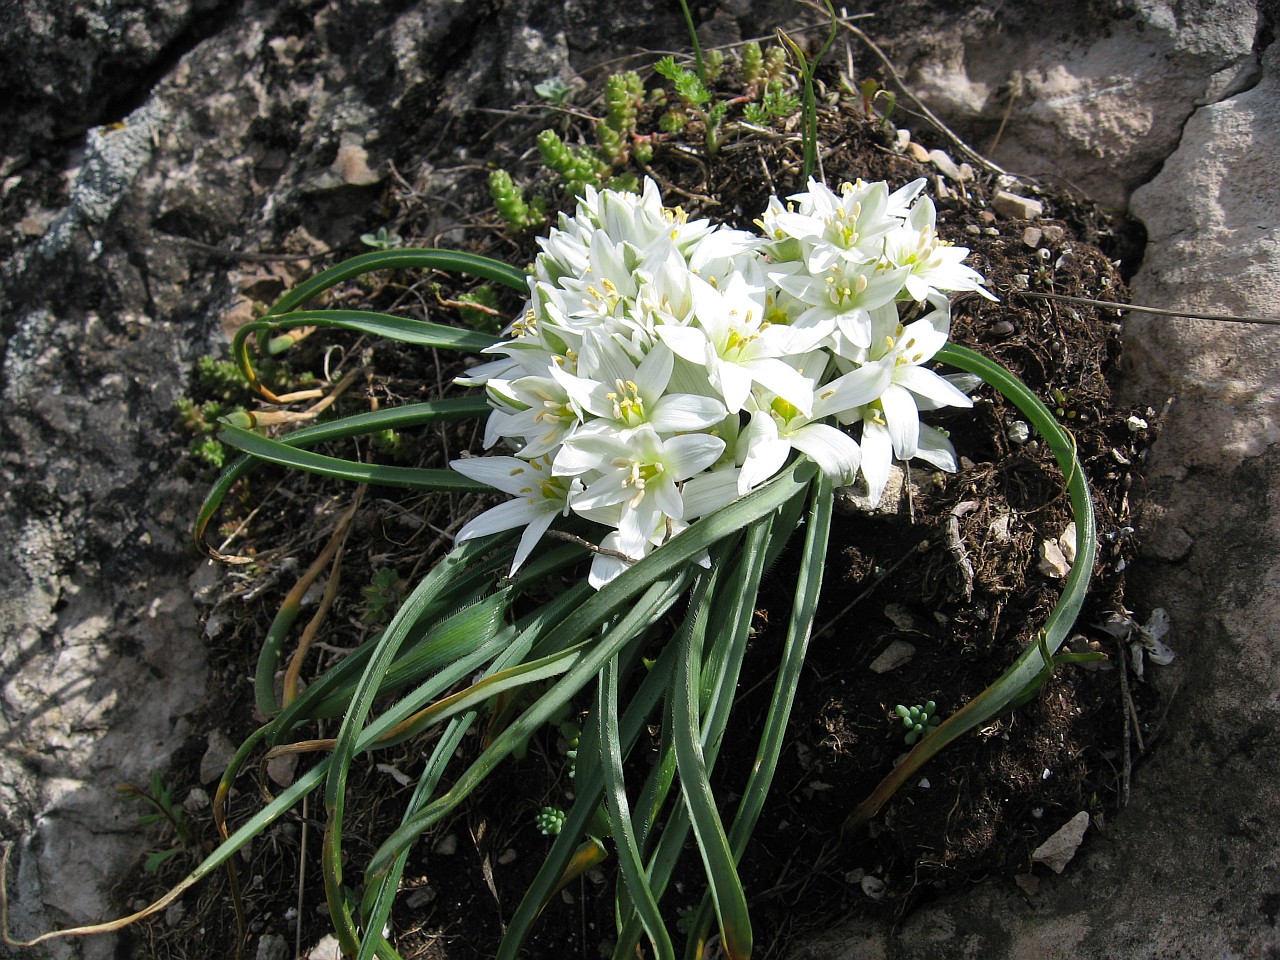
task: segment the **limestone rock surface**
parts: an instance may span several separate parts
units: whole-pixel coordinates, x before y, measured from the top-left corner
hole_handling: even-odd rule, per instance
[[[198,564],[184,540],[200,492],[173,472],[180,441],[169,426],[192,361],[221,343],[246,249],[317,251],[350,243],[392,170],[436,149],[435,190],[448,188],[448,166],[479,163],[495,116],[552,74],[568,81],[620,53],[685,46],[677,6],[577,0],[164,0],[67,4],[9,0],[0,37],[0,217],[0,545],[0,834],[11,847],[11,922],[19,936],[109,915],[109,887],[146,843],[114,786],[146,780],[181,744],[203,749],[206,732],[191,721],[205,685],[206,654],[187,580]],[[1169,608],[1180,637],[1195,638],[1168,670],[1176,693],[1157,753],[1136,773],[1132,806],[1091,831],[1063,875],[1044,878],[1032,903],[1011,884],[989,883],[929,905],[893,929],[850,926],[797,954],[825,958],[1263,957],[1278,950],[1280,818],[1276,636],[1280,615],[1280,476],[1276,398],[1280,344],[1274,329],[1136,316],[1127,321],[1126,392],[1158,409],[1173,401],[1151,464],[1146,520],[1153,531],[1140,580],[1149,605]],[[900,2],[879,10],[871,31],[922,98],[980,150],[1002,129],[994,159],[1015,171],[1063,178],[1142,219],[1151,241],[1133,296],[1154,306],[1274,316],[1280,281],[1280,81],[1275,0],[1062,0],[1025,4]],[[796,14],[782,2],[727,0],[698,7],[708,41],[761,35]],[[44,956],[110,958],[117,945],[106,938],[50,945]]]

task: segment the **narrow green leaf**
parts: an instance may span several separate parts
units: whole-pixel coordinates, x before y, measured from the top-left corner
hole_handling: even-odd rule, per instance
[[[998,390],[1028,418],[1048,444],[1066,478],[1076,529],[1076,557],[1065,581],[1063,591],[1040,632],[1017,659],[993,684],[938,726],[930,735],[922,739],[851,815],[844,828],[852,829],[872,818],[899,787],[917,773],[922,765],[959,736],[993,719],[1018,702],[1028,688],[1038,682],[1046,658],[1051,658],[1061,646],[1081,609],[1092,573],[1096,554],[1096,524],[1088,484],[1072,438],[1040,400],[1018,378],[998,364],[966,348],[951,343],[938,352],[936,359],[977,375]]]
[[[658,960],[674,960],[674,949],[651,888],[645,875],[641,854],[636,839],[623,770],[623,752],[619,737],[618,718],[618,659],[616,655],[607,661],[597,684],[595,720],[600,728],[599,741],[601,746],[600,761],[604,777],[606,802],[609,810],[621,871],[635,909],[648,936]]]
[[[486,415],[491,409],[484,397],[469,397],[412,404],[353,416],[296,430],[279,441],[290,446],[305,448],[327,441],[374,433],[389,429],[399,430],[432,422],[472,418]],[[193,534],[197,547],[203,552],[211,552],[204,542],[205,531],[221,504],[236,482],[260,461],[246,455],[238,458],[223,471],[204,499],[193,527]]]
[[[707,612],[699,595],[697,607],[691,603],[694,620],[679,636],[681,655],[677,660],[672,700],[673,738],[682,794],[708,880],[710,894],[720,921],[723,949],[730,960],[748,960],[752,947],[752,934],[745,896],[709,783],[708,772],[700,738],[699,672],[702,647],[705,637]],[[713,567],[711,578],[719,572]]]
[[[414,489],[478,493],[493,492],[491,487],[450,470],[397,467],[351,461],[315,453],[232,426],[224,426],[219,434],[219,440],[257,458],[291,468],[352,482]]]
[[[293,310],[321,292],[362,274],[387,269],[427,269],[458,272],[503,284],[518,292],[526,292],[528,277],[525,272],[495,259],[456,251],[427,248],[410,248],[371,252],[353,257],[325,270],[284,294],[268,312],[268,316],[279,316]]]
[[[797,583],[782,654],[759,748],[729,833],[733,863],[737,863],[743,855],[765,804],[784,744],[787,725],[804,665],[820,595],[830,531],[833,502],[832,482],[821,473],[814,483]],[[692,942],[703,942],[711,914],[705,903],[695,921]]]

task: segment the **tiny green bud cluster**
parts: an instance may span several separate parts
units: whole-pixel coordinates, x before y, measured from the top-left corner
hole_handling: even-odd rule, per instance
[[[916,705],[909,707],[900,704],[895,707],[895,714],[902,719],[903,725],[906,731],[904,739],[907,745],[914,745],[918,740],[932,732],[941,723],[940,719],[936,714],[936,704],[932,699],[921,705]]]
[[[566,813],[558,808],[544,805],[535,816],[535,825],[542,834],[548,836],[556,836],[560,834],[566,819]]]
[[[545,221],[545,214],[540,203],[535,201],[532,205],[525,201],[523,190],[516,185],[507,171],[499,169],[491,172],[489,178],[490,193],[500,214],[510,229],[517,232],[522,232],[543,225]]]

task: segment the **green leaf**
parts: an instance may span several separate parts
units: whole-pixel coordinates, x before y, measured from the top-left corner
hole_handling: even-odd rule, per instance
[[[1096,523],[1089,488],[1072,438],[1043,403],[1020,380],[1002,366],[962,346],[949,344],[937,353],[936,360],[977,375],[1004,395],[1033,425],[1048,444],[1066,478],[1076,529],[1076,557],[1065,581],[1062,594],[1033,642],[997,680],[920,741],[849,817],[844,829],[853,829],[869,820],[902,784],[914,776],[924,763],[961,735],[985,723],[1019,703],[1028,689],[1042,681],[1042,670],[1062,644],[1081,610],[1093,569],[1097,543]]]
[[[494,492],[491,487],[450,470],[387,466],[346,460],[315,453],[232,426],[224,426],[218,437],[222,442],[260,459],[295,469],[352,482],[426,490],[478,493]]]

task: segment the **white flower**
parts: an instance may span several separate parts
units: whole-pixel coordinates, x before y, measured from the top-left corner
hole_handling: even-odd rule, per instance
[[[954,452],[948,440],[940,432],[920,425],[918,397],[932,409],[941,406],[972,407],[972,399],[948,380],[923,366],[946,342],[949,329],[949,308],[945,299],[932,302],[935,309],[921,319],[904,326],[897,321],[896,309],[886,308],[875,313],[873,327],[873,343],[862,358],[863,365],[828,384],[815,403],[815,415],[834,415],[843,423],[862,420],[862,472],[869,485],[872,503],[879,501],[893,459],[907,460],[918,456],[944,469],[955,469]],[[852,401],[873,395],[854,408]]]
[[[762,218],[762,227],[771,239],[785,243],[788,239],[799,241],[799,257],[810,274],[820,274],[841,262],[857,264],[878,259],[881,239],[897,226],[910,201],[922,188],[925,181],[921,178],[891,195],[885,182],[868,183],[861,181],[841,184],[839,197],[825,185],[810,178],[807,193],[793,195],[786,209],[774,198]]]
[[[933,291],[953,292],[974,291],[991,300],[997,299],[982,286],[983,276],[961,262],[969,253],[968,248],[955,246],[939,238],[935,230],[936,214],[934,205],[928,197],[921,197],[914,206],[908,219],[885,237],[883,263],[890,268],[907,268],[908,272],[904,282],[906,291],[916,302],[924,302]]]
[[[837,482],[848,482],[861,469],[878,500],[892,460],[919,457],[954,471],[956,454],[944,434],[919,422],[920,411],[971,403],[961,388],[925,367],[948,338],[949,316],[944,291],[982,290],[980,275],[961,263],[967,251],[938,240],[933,203],[920,197],[923,179],[891,193],[885,182],[842,184],[838,193],[813,180],[785,205],[772,199],[760,222],[765,238],[695,219],[663,205],[656,185],[647,179],[640,195],[586,188],[572,216],[563,214],[542,245],[529,282],[529,299],[508,333],[460,383],[484,387],[493,409],[485,429],[486,448],[504,440],[519,456],[457,461],[454,468],[516,497],[467,523],[458,539],[524,526],[513,573],[556,517],[571,511],[603,528],[588,579],[598,588],[707,513],[717,510],[775,476],[800,451]],[[861,445],[833,423],[862,425]],[[931,312],[905,325],[921,303]]]
[[[568,514],[570,493],[574,491],[575,481],[570,478],[552,476],[549,458],[545,457],[529,461],[500,456],[471,458],[451,461],[450,467],[464,475],[517,498],[497,505],[469,521],[455,536],[458,542],[523,526],[525,530],[516,549],[509,575],[513,576],[557,517]]]
[[[619,504],[625,504],[618,526],[622,551],[633,556],[663,523],[665,518],[683,521],[685,511],[679,484],[716,463],[725,447],[723,439],[703,434],[687,434],[663,440],[651,427],[643,426],[623,434],[597,433],[576,435],[564,444],[555,458],[552,472],[558,476],[583,477],[585,489],[570,501],[574,510],[585,513]]]
[[[619,431],[647,424],[660,433],[691,432],[713,427],[726,417],[725,405],[715,398],[683,393],[667,393],[676,357],[665,344],[656,343],[639,364],[635,363],[616,341],[587,334],[584,341],[579,368],[593,376],[574,376],[555,368],[551,372],[585,420],[587,416],[596,418],[582,429],[590,432]]]
[[[677,355],[695,365],[705,366],[711,385],[720,392],[729,413],[737,413],[745,406],[755,383],[807,411],[812,400],[809,382],[781,358],[811,349],[821,337],[821,332],[768,323],[765,319],[767,304],[763,275],[744,270],[731,276],[720,289],[695,277],[693,291],[695,327],[660,326],[657,334]]]

